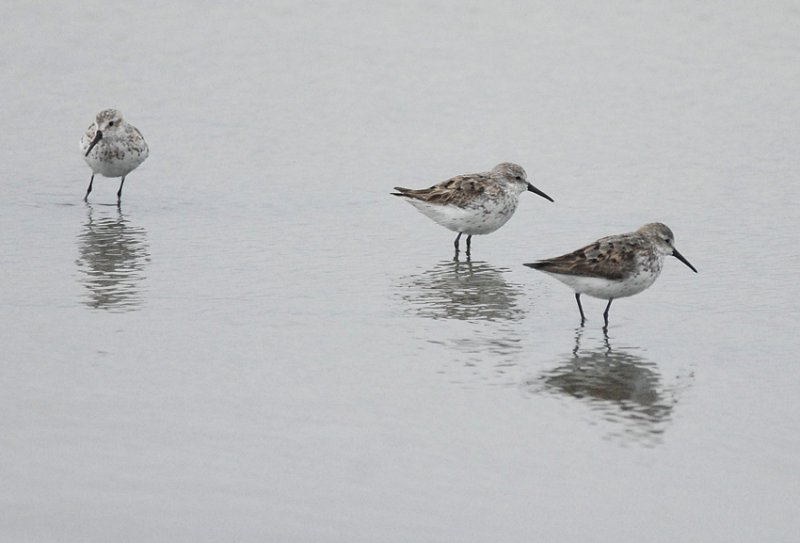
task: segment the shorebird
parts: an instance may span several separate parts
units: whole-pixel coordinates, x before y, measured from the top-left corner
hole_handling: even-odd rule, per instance
[[[500,228],[511,218],[517,208],[519,196],[524,191],[530,191],[552,202],[551,198],[528,182],[525,170],[521,166],[511,163],[500,163],[490,171],[457,176],[425,189],[410,189],[396,186],[393,195],[401,197],[410,203],[422,213],[439,224],[458,233],[454,242],[456,257],[459,252],[459,242],[462,235],[467,233],[466,246],[466,256],[470,256],[471,236],[488,234]]]
[[[96,116],[96,121],[90,125],[80,140],[80,147],[85,160],[92,170],[92,175],[84,198],[86,202],[92,190],[94,176],[98,173],[109,178],[122,177],[117,194],[117,205],[120,205],[123,185],[127,175],[141,164],[149,155],[148,146],[139,130],[135,127],[125,122],[120,112],[115,109],[107,109],[99,112]]]
[[[661,272],[665,256],[674,256],[696,273],[696,269],[674,246],[674,235],[668,227],[661,223],[649,223],[633,232],[605,237],[575,251],[559,257],[523,264],[548,274],[574,289],[581,317],[581,326],[586,322],[580,299],[581,293],[608,301],[604,314],[604,328],[608,328],[608,314],[613,299],[635,295],[645,290],[653,284]]]

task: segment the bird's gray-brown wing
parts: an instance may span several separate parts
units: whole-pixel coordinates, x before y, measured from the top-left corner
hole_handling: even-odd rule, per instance
[[[488,175],[482,173],[457,176],[425,189],[410,189],[402,187],[395,187],[395,191],[392,195],[410,198],[443,205],[463,206],[485,194],[490,195],[499,189]]]
[[[149,148],[141,132],[135,127],[129,124],[126,128],[126,136],[129,141],[130,146],[141,154],[149,154]]]
[[[635,269],[637,253],[644,249],[641,244],[621,236],[609,236],[565,255],[524,265],[543,271],[560,274],[602,278],[606,279],[619,280],[623,279]]]

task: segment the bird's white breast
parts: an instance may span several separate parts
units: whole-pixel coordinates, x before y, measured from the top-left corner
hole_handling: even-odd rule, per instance
[[[542,270],[570,287],[577,293],[607,300],[631,296],[639,293],[650,287],[657,279],[661,271],[661,265],[652,261],[649,266],[637,266],[635,271],[623,279],[609,279],[597,277],[552,273]]]
[[[93,172],[110,178],[125,176],[140,165],[148,157],[149,151],[147,146],[141,138],[129,138],[127,132],[121,135],[111,134],[104,136],[84,159],[91,168]],[[89,147],[91,140],[88,132],[82,138],[80,143],[81,149],[84,154]]]
[[[441,225],[455,232],[461,232],[468,235],[479,235],[491,233],[503,226],[512,216],[517,206],[518,199],[515,194],[503,193],[497,198],[479,198],[463,207],[454,205],[445,205],[412,199],[406,199],[422,213]]]

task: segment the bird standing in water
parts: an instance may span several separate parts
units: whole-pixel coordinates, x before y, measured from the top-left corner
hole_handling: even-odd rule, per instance
[[[121,195],[126,176],[143,162],[149,156],[149,149],[140,131],[135,127],[125,122],[120,112],[115,109],[107,109],[97,113],[95,122],[90,125],[80,140],[80,148],[85,160],[92,170],[92,175],[83,201],[88,201],[88,197],[92,190],[94,177],[98,173],[108,178],[122,177],[117,194],[117,206],[121,204]]]
[[[661,223],[649,223],[633,232],[605,237],[575,251],[558,257],[524,264],[554,277],[574,290],[581,317],[581,326],[586,322],[580,299],[581,293],[608,301],[604,314],[605,328],[608,328],[608,315],[611,304],[614,299],[638,294],[651,286],[658,277],[662,269],[665,256],[674,256],[696,273],[698,272],[674,246],[674,235],[668,227]]]
[[[490,171],[457,176],[425,189],[410,189],[396,186],[393,195],[403,198],[424,214],[439,224],[458,233],[454,243],[456,253],[458,257],[460,237],[467,233],[467,243],[466,256],[470,256],[472,236],[492,233],[505,224],[513,215],[517,208],[519,196],[522,192],[530,191],[552,202],[551,198],[528,182],[526,172],[521,166],[511,163],[500,163]]]

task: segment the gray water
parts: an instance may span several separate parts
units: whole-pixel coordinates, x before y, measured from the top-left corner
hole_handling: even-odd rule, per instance
[[[796,541],[800,532],[798,234],[800,220],[800,7],[795,3],[697,2],[419,2],[123,3],[91,1],[80,3],[5,2],[0,9],[1,87],[0,312],[0,541],[166,541]],[[672,258],[654,287],[637,296],[614,302],[608,334],[602,332],[602,300],[585,299],[588,323],[581,329],[571,290],[521,263],[565,253],[601,236],[628,231],[658,219],[674,229],[677,247],[700,271],[697,275]],[[525,194],[515,217],[498,232],[473,239],[471,261],[452,261],[452,235],[388,193],[396,185],[424,187],[457,174],[489,169],[500,161],[518,162],[555,203]],[[117,106],[149,141],[151,157],[128,177],[120,211],[114,205],[118,180],[97,179],[88,206],[81,201],[91,173],[78,152],[78,140],[98,109]]]

